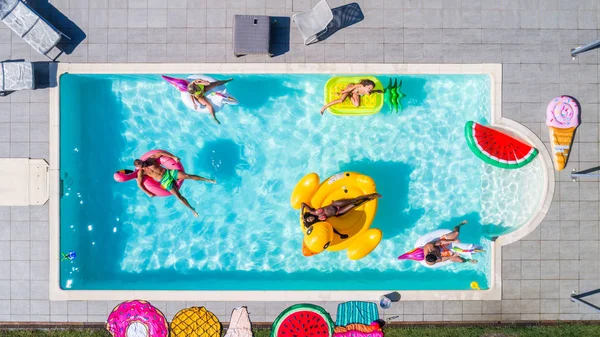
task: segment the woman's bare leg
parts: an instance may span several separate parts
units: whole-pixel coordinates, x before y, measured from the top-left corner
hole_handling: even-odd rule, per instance
[[[343,207],[349,204],[355,204],[381,197],[382,196],[378,193],[374,193],[370,194],[364,195],[354,198],[340,199],[332,202],[331,204],[335,206],[342,207]]]
[[[365,202],[372,200],[376,198],[381,196],[377,193],[362,196],[352,199],[343,199],[332,202],[332,205],[339,207],[339,210],[336,215],[340,216],[344,215],[356,207],[360,206]]]
[[[462,221],[453,228],[453,231],[459,232],[460,231],[460,227],[468,223],[468,221],[466,220],[464,220]]]
[[[351,100],[352,104],[356,107],[359,107],[360,103],[360,96],[356,93],[354,93],[351,98]]]
[[[225,80],[221,80],[213,82],[212,81],[209,85],[205,86],[205,92],[206,92],[218,86],[224,85],[225,84],[233,80],[233,78],[232,78]]]
[[[206,106],[209,111],[209,112],[214,119],[218,124],[221,124],[216,117],[214,110],[214,109],[210,103],[210,102],[207,101],[205,97],[196,97],[197,101],[203,105]]]
[[[342,94],[341,98],[334,100],[330,102],[323,106],[320,112],[323,116],[324,111],[328,108],[336,104],[342,103],[348,96],[347,92],[346,94]]]
[[[453,231],[453,232],[443,235],[442,239],[448,241],[455,241],[457,238],[459,234],[459,231]]]
[[[342,93],[340,98],[336,100],[331,101],[322,108],[320,113],[323,115],[324,111],[331,106],[337,104],[341,103],[345,100],[346,100],[350,93],[349,92],[347,93]],[[345,90],[353,86],[354,85],[353,83],[349,83],[345,88],[344,90]]]

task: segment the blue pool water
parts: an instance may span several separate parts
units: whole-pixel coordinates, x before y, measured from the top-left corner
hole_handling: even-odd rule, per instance
[[[488,287],[490,271],[490,254],[479,254],[479,264],[458,264],[434,270],[422,267],[413,261],[397,261],[397,256],[410,249],[417,237],[438,228],[450,228],[463,219],[470,220],[461,233],[461,240],[489,247],[488,237],[506,233],[530,219],[539,201],[541,165],[538,159],[521,170],[499,170],[483,163],[468,150],[462,131],[468,119],[487,124],[490,114],[490,79],[487,75],[402,76],[405,110],[395,115],[386,107],[377,115],[349,118],[318,114],[323,101],[323,88],[330,75],[234,75],[235,80],[226,87],[241,103],[237,106],[226,106],[218,115],[222,125],[218,125],[206,114],[189,111],[180,100],[178,91],[156,75],[63,75],[60,80],[61,116],[61,177],[64,185],[61,201],[61,252],[77,251],[77,259],[61,262],[61,288],[68,289],[318,290],[439,289],[468,289],[470,282],[477,281],[483,290]],[[317,172],[322,179],[341,171],[357,171],[373,177],[382,196],[373,226],[384,231],[383,241],[366,259],[349,261],[343,252],[326,252],[310,258],[302,256],[298,213],[289,206],[289,196],[298,179],[310,172]],[[155,148],[170,150],[179,156],[188,172],[217,179],[217,185],[187,181],[180,190],[201,215],[197,219],[174,198],[149,198],[137,188],[135,181],[116,183],[112,173],[123,168],[132,169],[132,160]],[[385,84],[390,76],[379,76]]]

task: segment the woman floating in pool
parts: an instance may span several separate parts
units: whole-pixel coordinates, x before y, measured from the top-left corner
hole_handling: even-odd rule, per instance
[[[378,192],[351,199],[342,199],[334,201],[330,204],[321,208],[315,209],[304,203],[302,205],[301,213],[303,214],[304,224],[307,228],[318,222],[327,220],[330,217],[339,217],[345,215],[353,209],[368,201],[382,197]],[[340,239],[346,239],[348,235],[339,233],[335,228],[334,232],[342,238]]]
[[[360,106],[360,97],[365,95],[369,95],[373,93],[384,93],[380,90],[373,90],[375,86],[374,82],[368,79],[363,79],[357,84],[349,83],[345,89],[338,93],[338,94],[342,96],[338,99],[330,102],[323,106],[320,112],[323,116],[324,111],[328,108],[332,106],[344,102],[350,95],[350,99],[354,106],[356,107]]]
[[[468,223],[464,220],[454,227],[453,231],[440,237],[438,240],[427,243],[423,248],[423,252],[425,256],[425,262],[429,265],[433,265],[439,262],[450,261],[460,263],[468,262],[472,263],[476,263],[479,261],[462,257],[456,250],[461,248],[453,246],[459,242],[458,237],[460,231],[460,227]],[[473,252],[481,252],[484,250],[478,249],[474,249]]]
[[[188,84],[187,89],[188,92],[191,96],[194,109],[197,109],[197,105],[198,103],[206,107],[211,115],[218,124],[220,124],[215,114],[214,109],[210,103],[205,97],[205,93],[216,87],[223,85],[233,80],[232,78],[226,80],[211,82],[205,80],[199,79],[193,81]]]

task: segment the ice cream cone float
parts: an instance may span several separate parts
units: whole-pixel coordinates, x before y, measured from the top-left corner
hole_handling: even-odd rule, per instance
[[[549,104],[547,110],[547,116],[546,123],[549,128],[549,133],[555,166],[558,171],[563,170],[567,164],[573,143],[575,132],[580,123],[579,108],[579,104],[573,97],[567,96],[561,96],[552,100]]]

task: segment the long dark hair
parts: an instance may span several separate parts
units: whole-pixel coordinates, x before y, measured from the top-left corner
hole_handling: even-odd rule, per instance
[[[428,263],[429,262],[435,263],[437,260],[438,259],[436,255],[432,253],[430,253],[426,255],[425,259]]]
[[[368,79],[361,79],[360,82],[361,85],[364,86],[370,85],[374,88],[375,87],[375,83],[372,80]]]
[[[307,227],[312,225],[320,221],[318,217],[318,216],[312,214],[308,212],[307,212],[303,214],[303,221],[305,226]],[[308,218],[312,216],[313,218],[313,220],[312,221],[308,221],[307,217]]]

